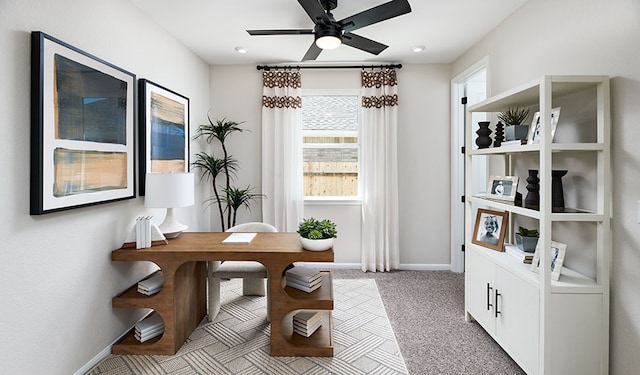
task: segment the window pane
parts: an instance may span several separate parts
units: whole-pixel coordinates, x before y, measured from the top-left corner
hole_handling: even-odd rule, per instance
[[[305,196],[358,196],[358,95],[337,96],[304,96],[302,108],[303,134],[303,156],[304,190]]]

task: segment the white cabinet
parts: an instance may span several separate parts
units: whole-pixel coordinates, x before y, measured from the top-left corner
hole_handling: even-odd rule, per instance
[[[533,81],[469,107],[466,126],[465,181],[465,312],[468,320],[475,319],[528,374],[607,374],[609,361],[609,275],[611,251],[610,224],[610,115],[609,78],[604,76],[543,76]],[[506,242],[513,242],[513,234],[519,225],[537,228],[540,233],[540,273],[533,273],[529,265],[504,252],[493,250],[471,243],[478,207],[508,212]],[[477,125],[471,122],[471,112],[485,112],[495,120],[495,113],[515,106],[524,107],[540,114],[541,130],[538,143],[478,149],[475,144]],[[475,164],[484,163],[489,156],[489,175],[520,176],[519,191],[525,199],[528,169],[539,170],[539,208],[531,209],[508,202],[486,199],[486,191],[473,191],[472,174]],[[570,170],[565,181],[566,210],[552,209],[551,171],[556,169]],[[559,281],[551,280],[551,241],[567,243],[565,262]],[[552,108],[562,107],[555,139],[550,127]]]
[[[472,251],[467,254],[467,262],[465,283],[467,312],[492,336],[523,369],[529,373],[537,373],[538,345],[538,317],[539,307],[536,284],[515,274],[510,270],[496,264],[487,257],[476,251]]]

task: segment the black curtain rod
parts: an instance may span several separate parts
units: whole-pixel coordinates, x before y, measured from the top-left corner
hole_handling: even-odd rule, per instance
[[[402,69],[402,64],[387,64],[385,65],[301,65],[303,66],[295,65],[284,65],[280,66],[276,65],[271,66],[265,65],[257,65],[257,70],[265,70],[265,71],[282,69],[283,70],[315,69],[373,69],[377,68],[381,69],[383,68],[398,69]]]

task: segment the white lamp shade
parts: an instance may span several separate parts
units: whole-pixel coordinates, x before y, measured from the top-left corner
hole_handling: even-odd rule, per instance
[[[145,206],[153,208],[165,208],[186,207],[194,204],[194,174],[190,173],[147,173],[145,180]]]

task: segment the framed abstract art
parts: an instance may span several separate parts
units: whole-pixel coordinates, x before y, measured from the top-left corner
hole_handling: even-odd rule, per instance
[[[171,90],[145,79],[140,79],[139,84],[139,108],[140,112],[139,125],[140,142],[139,147],[139,180],[140,184],[139,195],[145,195],[145,173],[158,173],[177,172],[184,173],[189,171],[189,99]]]
[[[135,75],[48,35],[41,32],[32,32],[31,93],[31,172],[30,213],[36,215],[131,198],[135,198],[135,144],[134,140],[135,122]]]

